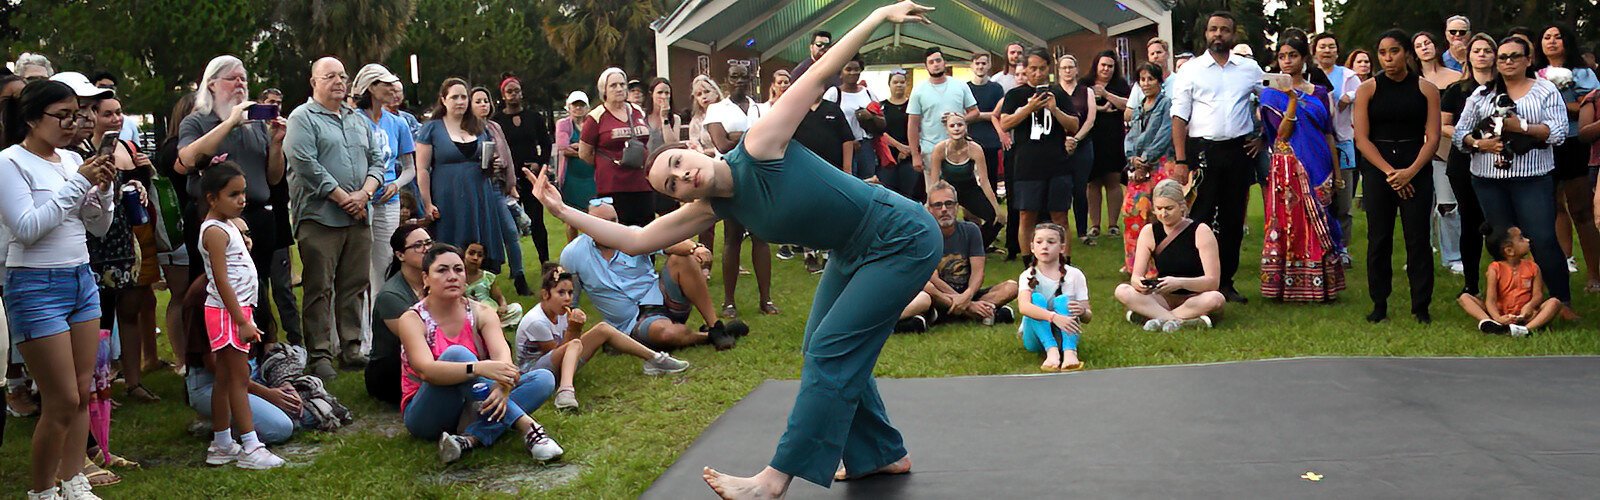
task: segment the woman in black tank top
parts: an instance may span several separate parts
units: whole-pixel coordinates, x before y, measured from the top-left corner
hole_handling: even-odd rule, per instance
[[[1220,309],[1227,301],[1219,291],[1221,266],[1216,237],[1207,225],[1187,218],[1188,209],[1183,185],[1171,179],[1159,182],[1152,191],[1152,212],[1157,223],[1147,224],[1142,230],[1137,244],[1129,283],[1118,285],[1114,294],[1130,311],[1128,319],[1148,331],[1175,331],[1185,326],[1211,327],[1210,314]]]
[[[1438,89],[1408,66],[1412,47],[1406,34],[1395,29],[1380,35],[1375,56],[1383,70],[1358,88],[1354,110],[1354,133],[1363,183],[1365,209],[1368,213],[1368,283],[1373,309],[1366,319],[1372,323],[1387,318],[1387,301],[1392,289],[1393,233],[1397,214],[1402,225],[1413,314],[1421,324],[1432,321],[1428,309],[1431,300],[1434,282],[1430,241],[1430,212],[1434,204],[1433,176],[1422,169],[1431,168],[1431,159],[1440,139],[1440,103]]]

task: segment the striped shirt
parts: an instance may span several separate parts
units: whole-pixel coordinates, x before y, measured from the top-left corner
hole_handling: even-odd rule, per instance
[[[1496,155],[1477,151],[1467,148],[1463,141],[1483,118],[1491,115],[1494,109],[1493,96],[1486,87],[1474,92],[1467,100],[1456,125],[1453,142],[1456,147],[1472,153],[1470,170],[1474,176],[1491,179],[1534,177],[1548,174],[1556,168],[1553,147],[1561,144],[1567,138],[1568,122],[1565,104],[1557,88],[1545,79],[1535,79],[1531,88],[1522,98],[1515,101],[1518,116],[1523,120],[1525,127],[1537,124],[1547,125],[1550,131],[1546,144],[1525,154],[1517,155],[1507,170],[1494,167]]]

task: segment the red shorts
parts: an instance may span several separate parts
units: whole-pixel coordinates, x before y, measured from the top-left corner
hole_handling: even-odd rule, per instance
[[[221,308],[206,306],[204,310],[205,324],[211,352],[215,352],[225,347],[231,346],[241,352],[249,353],[249,343],[243,340],[240,336],[237,324],[232,320],[231,315],[226,308]],[[253,306],[241,306],[247,322],[253,320]]]

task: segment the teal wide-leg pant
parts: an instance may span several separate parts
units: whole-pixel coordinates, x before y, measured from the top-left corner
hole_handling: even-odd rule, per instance
[[[826,487],[830,485],[841,459],[849,475],[864,474],[892,463],[907,455],[900,433],[891,425],[873,377],[873,367],[900,314],[932,275],[943,250],[942,236],[933,220],[921,206],[902,197],[880,198],[847,249],[835,249],[818,285],[803,341],[804,360],[799,391],[785,431],[770,465],[780,471]]]

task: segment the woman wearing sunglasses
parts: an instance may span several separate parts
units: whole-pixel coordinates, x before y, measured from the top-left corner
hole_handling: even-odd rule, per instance
[[[1521,37],[1507,37],[1499,42],[1496,54],[1496,78],[1468,98],[1457,122],[1453,139],[1455,146],[1471,153],[1472,186],[1477,193],[1488,224],[1497,229],[1519,227],[1532,242],[1532,253],[1551,295],[1569,306],[1563,309],[1563,316],[1570,319],[1575,317],[1570,308],[1571,296],[1568,271],[1555,232],[1556,204],[1554,200],[1556,159],[1553,147],[1560,147],[1568,137],[1567,110],[1559,90],[1550,81],[1535,78],[1531,70],[1535,46]],[[1474,133],[1480,120],[1493,114],[1502,95],[1514,103],[1516,109],[1504,122],[1502,135],[1498,137],[1479,137]],[[1529,144],[1525,150],[1518,144]]]
[[[642,228],[628,228],[568,209],[553,186],[532,172],[525,173],[537,180],[536,195],[554,214],[606,246],[637,256],[686,240],[720,219],[738,219],[752,234],[771,241],[833,251],[816,293],[805,335],[801,386],[786,431],[769,466],[753,477],[733,477],[707,468],[702,476],[716,493],[725,498],[782,497],[794,476],[824,486],[837,479],[910,471],[910,462],[899,432],[890,424],[872,377],[872,368],[899,315],[930,277],[942,252],[942,235],[925,208],[884,188],[862,182],[793,143],[794,132],[826,87],[823,81],[839,72],[881,23],[927,22],[927,7],[906,1],[876,9],[864,22],[850,31],[789,89],[787,94],[720,161],[678,146],[655,152],[645,165],[652,188],[686,203],[683,207]]]

